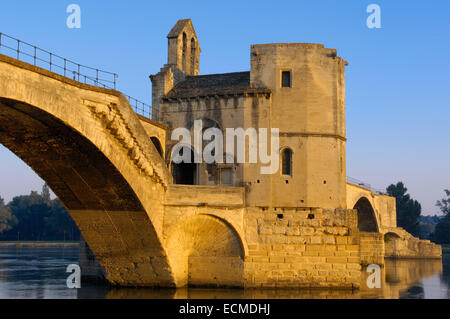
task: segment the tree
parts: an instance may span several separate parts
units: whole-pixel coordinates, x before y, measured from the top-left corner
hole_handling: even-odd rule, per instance
[[[55,239],[56,240],[79,240],[80,234],[78,228],[73,220],[59,199],[55,199],[51,201],[50,208],[51,214],[45,219],[47,230],[47,236]]]
[[[0,234],[11,229],[17,223],[17,219],[12,215],[10,211],[4,204],[4,200],[0,196]]]
[[[44,184],[42,188],[42,191],[41,196],[42,196],[45,203],[50,204],[51,199],[50,198],[50,190],[47,184]]]
[[[41,194],[33,190],[30,195],[17,196],[5,207],[16,222],[2,233],[2,239],[9,240],[17,240],[17,239],[30,241],[51,240],[79,240],[80,234],[76,225],[59,199],[56,198],[52,200],[50,197],[50,191],[47,185],[43,185]],[[2,213],[0,204],[0,214]]]
[[[444,215],[444,216],[448,216],[450,213],[450,190],[446,189],[444,191],[445,193],[448,198],[445,199],[445,198],[439,201],[439,200],[437,201],[436,206],[440,208],[440,209]]]
[[[437,201],[436,206],[440,208],[441,211],[444,215],[436,226],[435,231],[432,237],[433,241],[439,244],[450,244],[450,190],[446,189],[444,191],[447,197],[439,201]]]
[[[43,197],[39,193],[32,191],[30,195],[26,196],[25,195],[14,197],[12,201],[8,205],[9,208],[18,221],[17,225],[11,230],[13,238],[20,234],[20,239],[32,241],[37,240],[42,240],[45,236],[46,227],[45,226],[45,218],[50,215],[50,211],[49,207],[45,202]]]
[[[419,217],[421,214],[421,207],[420,203],[416,200],[412,199],[408,193],[407,195],[407,189],[402,182],[398,182],[396,185],[392,184],[387,188],[387,194],[396,198],[397,224],[398,226],[403,228],[414,236],[418,236],[420,232],[419,223]]]

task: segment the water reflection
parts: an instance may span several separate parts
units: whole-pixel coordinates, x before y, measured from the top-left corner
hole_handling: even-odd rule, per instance
[[[246,298],[250,299],[255,298],[261,299],[270,298],[323,299],[329,298],[338,299],[373,298],[450,298],[450,254],[444,254],[443,260],[386,260],[386,264],[382,271],[381,289],[369,289],[366,284],[368,272],[362,271],[361,290],[317,289],[245,289],[156,289],[134,288],[111,288],[84,284],[82,289],[76,290],[66,288],[66,279],[68,275],[65,271],[67,265],[78,262],[78,249],[69,247],[35,248],[27,248],[5,247],[0,244],[0,298],[147,298],[157,299],[161,298],[192,299],[215,298],[219,299],[226,298],[235,299]]]
[[[78,292],[66,288],[65,282],[67,277],[66,270],[67,265],[73,263],[77,263],[78,255],[78,248],[71,247],[61,248],[38,248],[12,247],[4,247],[0,246],[0,298],[23,298],[32,299],[36,298],[40,299],[47,298],[76,298]]]
[[[121,299],[126,298],[145,298],[206,299],[210,298],[219,299],[264,299],[268,298],[299,299],[372,299],[385,298],[389,299],[408,298],[448,298],[448,283],[441,282],[442,264],[441,260],[386,260],[386,264],[382,271],[381,289],[369,289],[366,284],[369,273],[362,271],[361,289],[357,290],[331,289],[249,289],[242,290],[238,289],[188,289],[166,290],[123,288],[113,288],[105,291],[105,298]],[[84,298],[82,289],[78,297]],[[440,293],[441,289],[445,294]]]
[[[381,289],[371,289],[367,287],[366,281],[369,274],[365,270],[362,274],[362,278],[360,294],[360,298],[383,298],[387,299],[410,298],[436,298],[432,295],[428,295],[439,288],[434,283],[437,279],[438,283],[442,277],[443,265],[442,261],[433,259],[429,260],[397,260],[385,259],[385,266],[382,270],[382,276]],[[440,296],[437,298],[448,298],[448,296]]]

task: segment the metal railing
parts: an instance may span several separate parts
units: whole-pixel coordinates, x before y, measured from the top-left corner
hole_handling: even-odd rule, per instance
[[[4,54],[16,59],[48,70],[81,83],[89,84],[109,89],[117,90],[117,84],[118,74],[95,68],[90,67],[77,63],[41,48],[0,32],[0,53]],[[151,119],[152,110],[151,106],[127,95],[129,101],[135,112]]]
[[[118,74],[90,67],[77,63],[53,53],[3,33],[0,33],[0,48],[8,49],[10,54],[6,54],[19,60],[47,69],[52,72],[56,73],[80,82],[112,89],[116,89]]]
[[[347,176],[347,182],[366,189],[371,191],[374,193],[382,195],[386,195],[386,191],[381,190],[376,188],[374,188],[369,184],[357,179]]]
[[[143,116],[151,119],[152,117],[152,106],[151,106],[132,97],[128,96],[127,97],[128,99],[135,112]]]

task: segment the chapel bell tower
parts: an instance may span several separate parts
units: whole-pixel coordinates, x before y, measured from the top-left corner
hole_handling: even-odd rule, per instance
[[[177,66],[184,74],[194,76],[199,75],[199,59],[201,50],[198,41],[191,19],[184,19],[178,21],[174,27],[171,30],[167,36],[168,40],[168,64]]]

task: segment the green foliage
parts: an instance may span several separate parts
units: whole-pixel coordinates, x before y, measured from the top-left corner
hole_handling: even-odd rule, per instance
[[[431,239],[432,235],[433,234],[435,230],[435,226],[429,223],[420,222],[419,225],[419,237],[422,239]]]
[[[444,191],[447,197],[439,201],[437,201],[436,206],[438,206],[444,215],[447,216],[450,214],[450,190],[446,189]]]
[[[44,184],[42,188],[42,192],[41,194],[43,199],[45,203],[50,203],[51,201],[50,194],[50,190],[48,186],[46,185],[48,184]]]
[[[17,219],[13,216],[8,208],[4,204],[4,200],[0,196],[0,234],[13,228],[14,225],[17,224]]]
[[[450,244],[450,191],[448,189],[444,190],[447,197],[439,201],[437,201],[436,206],[439,207],[444,216],[435,227],[435,231],[432,237],[433,241],[440,244]]]
[[[387,189],[387,194],[396,198],[397,224],[397,226],[403,228],[410,233],[415,236],[420,236],[419,218],[421,214],[421,206],[419,202],[411,198],[409,194],[407,194],[407,189],[402,182],[398,182],[396,185],[392,184]]]
[[[3,205],[13,218],[13,222],[9,222],[9,227],[2,234],[0,230],[0,239],[5,240],[25,240],[30,241],[53,240],[79,240],[80,234],[76,225],[59,199],[50,199],[50,191],[47,185],[43,186],[41,194],[33,190],[30,195],[17,196],[6,206]],[[0,225],[2,218],[2,205],[0,205]]]
[[[441,220],[437,225],[435,229],[435,231],[432,236],[432,240],[437,243],[440,244],[450,244],[450,218],[448,215],[441,219]]]

